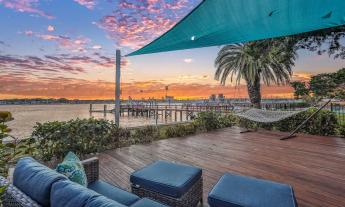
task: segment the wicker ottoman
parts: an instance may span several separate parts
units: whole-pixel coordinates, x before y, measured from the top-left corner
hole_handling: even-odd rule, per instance
[[[140,197],[147,197],[155,200],[172,207],[194,207],[200,202],[202,202],[202,190],[203,186],[202,179],[202,170],[199,168],[191,166],[163,161],[157,161],[133,173],[130,177],[132,192]]]

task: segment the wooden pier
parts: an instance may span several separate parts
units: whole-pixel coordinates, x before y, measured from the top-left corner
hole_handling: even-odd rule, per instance
[[[233,105],[199,105],[201,106],[195,105],[121,105],[120,110],[120,116],[124,116],[143,117],[158,119],[160,118],[165,119],[172,119],[175,121],[179,121],[190,120],[194,118],[198,113],[203,112],[211,112],[211,111],[219,113],[225,114],[229,113],[233,111]],[[114,113],[114,109],[107,109],[107,105],[103,105],[103,109],[93,109],[93,105],[90,103],[90,113]]]

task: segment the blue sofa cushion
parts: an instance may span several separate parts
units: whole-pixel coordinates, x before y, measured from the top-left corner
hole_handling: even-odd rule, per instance
[[[108,198],[118,202],[124,205],[129,206],[131,205],[140,199],[139,197],[133,194],[119,188],[103,181],[98,180],[98,181],[93,182],[88,185],[88,188],[93,190],[102,195]]]
[[[56,182],[62,180],[67,180],[67,177],[66,177],[47,167],[39,163],[30,157],[26,157],[19,160],[14,171],[13,178],[13,184],[23,192],[34,200],[40,204],[44,206],[49,206],[50,202],[50,196],[52,185]]]
[[[129,207],[167,207],[167,206],[154,201],[146,198],[143,198],[132,205]]]
[[[208,198],[208,202],[211,207],[245,207],[249,206],[254,207],[297,207],[297,205],[292,187],[288,185],[260,179],[227,173],[228,174],[223,175],[218,182],[213,188],[209,194]]]
[[[60,181],[53,184],[51,192],[51,207],[84,207],[88,202],[92,198],[100,196],[101,195],[79,184],[73,182],[69,180],[65,180],[67,181]]]
[[[113,200],[109,199],[104,196],[98,196],[97,197],[93,197],[87,201],[89,202],[84,206],[87,207],[126,207],[126,206],[119,203]]]
[[[193,184],[200,178],[202,174],[202,170],[196,167],[179,164],[163,161],[157,161],[135,172],[130,176],[130,180],[133,185],[137,185],[145,188],[146,189],[161,193],[173,197],[178,198],[188,191]]]

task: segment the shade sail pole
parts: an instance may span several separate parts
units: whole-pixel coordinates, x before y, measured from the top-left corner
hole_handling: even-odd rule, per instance
[[[120,84],[121,66],[121,52],[120,50],[116,50],[116,67],[115,84],[115,122],[117,126],[120,126],[120,91],[121,93]]]

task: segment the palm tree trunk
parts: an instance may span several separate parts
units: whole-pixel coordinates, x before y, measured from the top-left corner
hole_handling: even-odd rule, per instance
[[[255,108],[261,108],[261,89],[260,80],[260,76],[259,73],[253,82],[246,79],[247,85],[248,94],[251,102]]]

